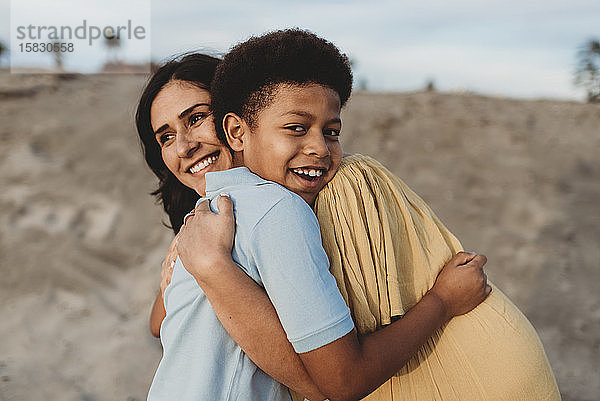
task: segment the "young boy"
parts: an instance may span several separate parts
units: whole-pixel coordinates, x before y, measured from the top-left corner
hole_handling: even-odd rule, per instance
[[[437,283],[402,319],[381,330],[358,340],[349,312],[328,269],[328,260],[321,246],[319,227],[310,207],[320,189],[333,177],[342,157],[338,136],[341,129],[340,109],[351,94],[351,75],[347,59],[331,44],[305,31],[291,30],[272,33],[246,42],[241,55],[237,47],[223,60],[222,68],[229,78],[236,75],[226,68],[240,66],[239,57],[243,57],[245,72],[254,71],[255,76],[223,83],[216,76],[212,100],[216,121],[224,121],[220,134],[225,134],[234,153],[234,164],[247,166],[206,175],[206,195],[215,211],[217,200],[227,218],[227,198],[217,196],[226,192],[235,205],[236,232],[232,253],[228,246],[234,238],[224,240],[224,245],[194,253],[198,232],[182,230],[180,253],[165,299],[167,314],[161,333],[167,346],[148,399],[289,399],[288,390],[259,370],[234,341],[243,342],[224,314],[232,303],[241,304],[235,293],[223,294],[219,283],[246,285],[235,263],[265,289],[290,342],[318,389],[307,389],[306,395],[336,399],[354,399],[367,394],[393,375],[430,335],[453,316],[468,312],[483,300],[490,291],[481,268],[486,260],[463,253],[454,258],[441,273]],[[268,318],[274,309],[256,296],[240,302],[247,307],[246,324],[254,326],[259,338],[243,347],[266,370],[275,363],[286,364],[287,360],[265,359],[255,351],[266,343],[281,341]],[[290,189],[293,193],[250,172],[258,174]],[[218,322],[215,313],[230,332],[231,338]],[[196,209],[208,208],[205,202]]]

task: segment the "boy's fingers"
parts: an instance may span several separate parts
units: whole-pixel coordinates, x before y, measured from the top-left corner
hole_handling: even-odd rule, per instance
[[[480,255],[477,255],[465,265],[475,268],[477,268],[482,269],[483,267],[487,262],[487,257],[484,255],[478,254]]]
[[[469,252],[460,251],[462,252],[459,252],[453,257],[451,261],[457,266],[463,265],[467,263],[473,259],[473,258],[477,255]]]
[[[485,255],[481,254],[480,254],[476,256],[476,259],[480,262],[482,269],[487,262],[487,257]]]

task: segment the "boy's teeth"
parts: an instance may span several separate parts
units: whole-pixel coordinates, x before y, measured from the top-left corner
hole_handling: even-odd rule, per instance
[[[293,171],[298,174],[303,174],[312,177],[318,177],[322,176],[323,172],[322,170],[310,169],[303,169],[297,168],[299,169],[294,169]]]
[[[212,163],[217,160],[217,156],[212,156],[207,158],[190,168],[190,173],[195,173],[205,168]]]

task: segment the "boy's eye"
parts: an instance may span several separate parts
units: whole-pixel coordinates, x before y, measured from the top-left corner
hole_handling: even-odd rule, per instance
[[[325,130],[324,134],[328,136],[337,137],[340,135],[340,130],[334,129],[329,129]]]
[[[293,126],[289,126],[285,127],[285,128],[294,132],[295,133],[303,133],[307,130],[301,125],[291,125]]]

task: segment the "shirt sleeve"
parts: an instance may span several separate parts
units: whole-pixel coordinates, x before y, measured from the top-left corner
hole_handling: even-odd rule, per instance
[[[261,218],[252,231],[251,244],[252,254],[264,286],[270,299],[276,310],[280,320],[290,342],[298,353],[307,352],[328,344],[350,332],[354,327],[349,310],[343,299],[329,270],[328,258],[322,246],[320,232],[317,220],[313,212],[303,199],[295,196],[288,196],[280,200]]]

